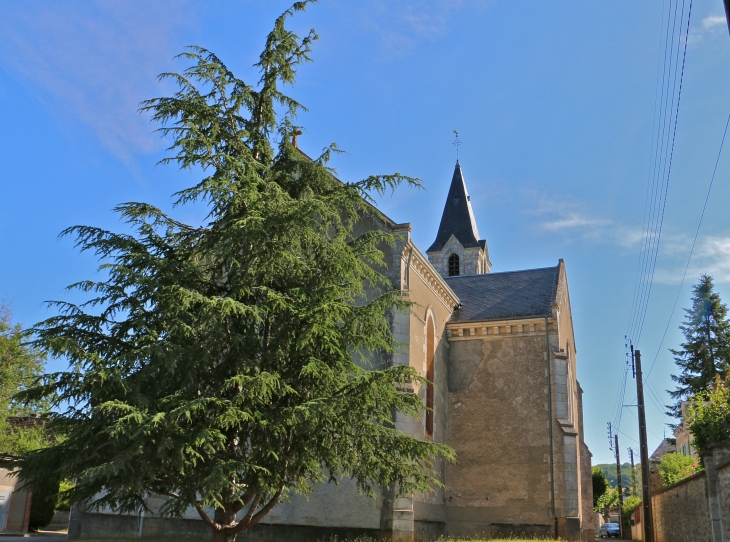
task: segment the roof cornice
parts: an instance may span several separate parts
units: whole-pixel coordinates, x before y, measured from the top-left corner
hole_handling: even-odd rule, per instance
[[[453,310],[459,306],[460,302],[459,298],[447,284],[441,276],[430,263],[427,258],[417,247],[410,238],[404,249],[404,255],[410,263],[410,267],[408,272],[413,271],[417,274],[449,310]],[[410,288],[410,283],[407,287]]]

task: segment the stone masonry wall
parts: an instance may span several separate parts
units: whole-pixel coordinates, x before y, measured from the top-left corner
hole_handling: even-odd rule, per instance
[[[707,487],[705,473],[699,473],[667,488],[657,493],[652,496],[655,534],[655,542],[713,542],[709,508],[707,497]]]
[[[451,339],[449,351],[449,436],[447,441],[457,451],[458,463],[446,467],[448,536],[474,536],[482,534],[506,534],[549,535],[553,529],[553,521],[550,515],[550,497],[547,392],[545,360],[545,336],[543,331],[533,335],[463,340]]]
[[[479,246],[465,249],[453,234],[441,251],[428,252],[428,257],[431,264],[441,276],[445,277],[449,276],[448,271],[448,259],[453,254],[458,254],[460,261],[460,275],[464,275],[488,273],[490,268],[486,252]]]
[[[584,440],[583,410],[582,397],[583,391],[578,383],[577,388],[578,412],[579,414],[578,419],[580,434],[580,461],[581,491],[580,495],[581,499],[582,536],[582,540],[593,541],[595,538],[594,516],[593,505],[592,475],[591,460],[592,456]]]
[[[722,528],[723,540],[730,540],[730,512],[730,462],[718,468],[717,473],[719,500],[719,512],[721,517],[727,520],[723,521]]]
[[[712,444],[701,454],[705,470],[678,483],[657,491],[652,490],[653,520],[656,542],[717,542],[730,541],[730,442]]]

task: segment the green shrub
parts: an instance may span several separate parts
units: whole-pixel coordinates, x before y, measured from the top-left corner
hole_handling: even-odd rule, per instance
[[[32,484],[32,493],[29,527],[30,531],[35,531],[49,524],[53,519],[59,487],[59,480],[46,479]]]
[[[72,503],[69,500],[67,495],[63,493],[73,488],[73,484],[66,481],[61,481],[59,488],[59,493],[56,499],[56,505],[55,509],[62,511],[69,511]]]
[[[592,470],[593,505],[594,510],[596,510],[600,499],[604,496],[609,487],[609,482],[603,471],[600,467],[595,466]]]
[[[665,487],[674,484],[702,470],[701,466],[696,458],[691,456],[687,456],[677,453],[669,453],[663,456],[659,468],[659,472]]]
[[[730,440],[730,379],[723,380],[718,376],[709,390],[694,397],[690,402],[687,412],[687,420],[689,428],[694,438],[693,443],[699,453],[705,451],[712,442],[722,442]]]

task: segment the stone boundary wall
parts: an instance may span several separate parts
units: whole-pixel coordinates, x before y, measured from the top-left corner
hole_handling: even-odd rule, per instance
[[[131,538],[167,538],[178,541],[190,540],[201,541],[211,540],[211,529],[200,520],[162,518],[93,513],[89,514],[76,510],[71,515],[71,523],[69,527],[68,539],[106,537],[113,533],[115,537],[125,536]],[[348,540],[360,537],[381,538],[381,530],[328,527],[317,527],[301,525],[277,525],[261,523],[237,535],[237,540],[245,542],[278,542],[292,540],[300,542],[321,542],[325,540]]]
[[[711,444],[708,451],[702,454],[707,481],[707,497],[714,542],[730,541],[730,485],[730,443]]]
[[[70,511],[62,511],[56,510],[50,524],[45,528],[51,530],[62,529],[60,528],[66,529],[69,523],[69,519]]]
[[[730,462],[717,466],[718,477],[719,509],[719,514],[721,518],[725,518],[726,520],[722,522],[722,535],[724,541],[730,541],[730,521],[726,521],[730,516]]]
[[[706,473],[698,473],[653,495],[652,499],[655,533],[655,542],[713,542],[707,493]]]
[[[705,470],[657,492],[652,495],[654,534],[655,542],[730,542],[730,442],[712,444],[702,455]],[[641,541],[643,533],[642,516],[640,506],[635,513],[636,524],[632,530],[633,538]]]

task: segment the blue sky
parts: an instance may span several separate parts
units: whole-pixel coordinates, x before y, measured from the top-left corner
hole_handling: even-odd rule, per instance
[[[299,120],[307,128],[299,141],[305,153],[314,154],[333,141],[348,152],[333,162],[341,178],[352,181],[373,173],[399,172],[422,178],[426,191],[401,190],[380,200],[381,208],[398,222],[412,222],[415,242],[425,251],[435,235],[454,164],[453,129],[461,131],[461,161],[480,232],[488,240],[494,272],[548,266],[564,257],[568,271],[588,442],[596,463],[611,461],[605,426],[614,416],[641,242],[654,121],[655,93],[663,13],[669,0],[540,2],[517,0],[422,0],[341,2],[322,0],[290,23],[301,35],[314,26],[321,39],[314,44],[313,63],[302,66],[292,95],[310,109]],[[259,77],[252,67],[274,19],[289,2],[136,0],[72,2],[4,1],[0,32],[0,160],[4,166],[0,197],[0,293],[26,326],[51,315],[43,301],[69,298],[63,287],[94,275],[97,263],[91,255],[77,253],[71,239],[57,239],[61,230],[76,223],[123,229],[111,208],[123,201],[148,201],[169,210],[171,193],[194,182],[195,175],[155,165],[166,149],[146,117],[136,112],[140,100],[168,94],[172,88],[155,80],[156,74],[185,67],[171,58],[192,43],[215,51],[239,76],[254,83]],[[673,362],[667,349],[681,340],[677,327],[689,302],[689,286],[703,271],[713,275],[723,299],[730,301],[730,224],[726,208],[730,192],[730,152],[723,156],[684,288],[663,346],[658,348],[682,275],[730,107],[730,43],[720,0],[694,0],[673,164],[654,284],[640,345],[646,364],[658,357],[649,379],[655,403],[666,402]],[[647,408],[650,448],[658,445],[667,420],[651,400]],[[636,420],[627,407],[621,423],[622,454],[637,441]],[[179,220],[201,220],[203,209],[176,209]],[[630,387],[624,402],[634,403]]]

